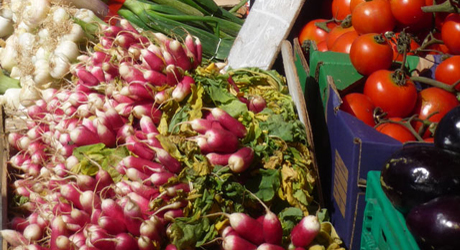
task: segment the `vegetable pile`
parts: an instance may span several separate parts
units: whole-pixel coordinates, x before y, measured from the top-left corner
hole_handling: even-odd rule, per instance
[[[408,228],[420,245],[421,249],[455,249],[459,247],[460,229],[459,231],[460,217],[458,211],[460,204],[460,142],[459,138],[460,132],[458,125],[460,118],[460,107],[455,107],[443,117],[439,123],[434,136],[434,145],[426,144],[408,145],[393,153],[386,163],[381,173],[381,180],[382,188],[391,202],[406,218]]]
[[[286,89],[285,79],[275,71],[247,68],[223,72],[213,63],[204,63],[202,55],[203,45],[198,37],[189,34],[183,39],[170,38],[161,33],[138,30],[128,20],[120,19],[117,25],[100,26],[96,44],[80,55],[70,69],[72,75],[68,84],[59,88],[45,88],[39,92],[41,98],[34,100],[19,115],[28,129],[9,132],[11,195],[9,199],[10,229],[0,230],[3,239],[14,249],[216,249],[339,249],[341,242],[316,199],[316,173],[313,168],[305,128],[299,120],[293,102]]]
[[[361,83],[352,85],[357,88],[349,88],[342,96],[343,103],[341,109],[353,115],[378,131],[403,143],[412,141],[433,141],[433,135],[436,125],[447,112],[459,105],[458,96],[458,83],[460,79],[458,72],[460,59],[458,43],[451,41],[460,34],[458,28],[458,7],[456,1],[394,0],[375,0],[367,1],[332,0],[329,7],[329,14],[324,14],[324,18],[311,20],[302,29],[299,35],[299,40],[307,49],[311,43],[320,51],[347,53],[356,71],[363,76]],[[421,68],[410,68],[409,56],[435,65],[433,67],[421,65]]]

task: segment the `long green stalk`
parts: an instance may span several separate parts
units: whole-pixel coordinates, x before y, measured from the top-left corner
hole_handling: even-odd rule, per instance
[[[203,16],[203,13],[197,9],[189,5],[178,0],[151,0],[154,2],[159,4],[173,7],[187,15]]]

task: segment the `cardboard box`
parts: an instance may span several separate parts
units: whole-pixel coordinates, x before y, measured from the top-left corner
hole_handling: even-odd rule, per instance
[[[362,86],[364,79],[353,67],[347,54],[332,52],[320,52],[313,49],[306,55],[300,47],[298,40],[294,39],[296,58],[296,66],[304,69],[299,75],[306,102],[307,109],[310,119],[319,171],[325,203],[330,213],[332,223],[348,249],[360,249],[362,227],[365,204],[366,181],[368,172],[374,170],[381,170],[385,162],[393,152],[403,146],[399,141],[378,132],[355,117],[340,110],[341,96]],[[429,67],[421,63],[418,57],[411,57],[407,62],[410,69],[417,70],[421,67]]]

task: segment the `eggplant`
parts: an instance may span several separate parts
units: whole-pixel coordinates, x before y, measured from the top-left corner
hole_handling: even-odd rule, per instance
[[[403,214],[407,214],[412,207],[429,201],[437,197],[444,195],[460,195],[460,154],[431,145],[423,144],[407,145],[394,152],[386,162],[381,172],[381,185],[384,192],[393,205],[397,209]]]
[[[438,123],[435,130],[434,135],[434,142],[435,146],[456,152],[460,154],[460,106],[457,106],[444,115]]]
[[[417,241],[421,249],[451,250],[460,249],[460,196],[442,196],[414,207],[408,214],[406,218],[406,224],[409,230]]]

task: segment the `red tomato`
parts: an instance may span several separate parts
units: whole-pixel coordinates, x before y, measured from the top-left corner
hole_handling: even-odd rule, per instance
[[[425,120],[427,119],[432,122],[439,122],[444,115],[453,108],[459,105],[459,102],[454,94],[446,91],[442,89],[435,87],[430,87],[419,91],[418,96],[417,103],[414,109],[414,114],[417,114],[419,119]],[[420,122],[414,122],[414,129],[418,132],[423,123]],[[430,136],[430,132],[428,130],[424,133],[423,138],[426,138]]]
[[[373,115],[375,107],[370,98],[362,93],[349,93],[342,98],[343,103],[340,107],[340,109],[356,117],[368,125],[374,127],[375,125],[374,115]]]
[[[349,54],[351,46],[355,39],[359,36],[357,32],[355,31],[351,31],[341,35],[341,36],[337,38],[332,47],[330,50],[331,51]]]
[[[404,83],[398,83],[394,76],[396,75],[395,71],[385,70],[379,70],[369,75],[364,85],[363,93],[370,97],[375,106],[381,108],[383,112],[385,112],[389,118],[394,117],[405,117],[410,115],[415,106],[417,99],[417,90],[413,82],[407,76],[403,76],[405,81]]]
[[[366,0],[351,0],[350,3],[350,12],[352,13],[355,8],[358,4],[366,2]]]
[[[425,6],[425,0],[390,0],[391,11],[396,21],[405,26],[413,25],[419,22],[424,18],[429,18],[430,14],[422,11],[421,7]]]
[[[360,74],[365,75],[369,75],[373,72],[377,70],[384,69],[388,69],[391,65],[393,57],[393,51],[390,44],[387,41],[387,40],[380,35],[375,33],[369,33],[360,36],[354,40],[350,48],[350,60],[352,64]]]
[[[460,14],[452,13],[447,16],[444,21],[441,31],[442,39],[444,43],[452,54],[460,54],[460,45],[459,40],[460,42]]]
[[[350,9],[350,1],[352,0],[333,0],[331,5],[332,13],[333,17],[337,19],[338,20],[342,20],[350,14],[351,14]]]
[[[416,140],[415,136],[411,133],[409,129],[400,124],[396,123],[388,122],[387,122],[379,124],[376,128],[376,130],[393,138],[403,143],[411,141],[416,141]],[[396,118],[392,118],[389,120],[396,121],[400,121],[403,119],[399,118],[398,118],[394,117]]]
[[[328,49],[331,49],[333,45],[337,38],[346,33],[350,31],[354,31],[355,30],[353,26],[347,27],[345,27],[345,28],[340,25],[339,25],[331,29],[326,38],[326,41]]]
[[[298,38],[301,45],[304,41],[309,40],[315,41],[317,45],[320,42],[325,40],[328,33],[328,32],[318,27],[315,23],[323,22],[328,21],[325,19],[314,19],[307,23],[302,29]],[[333,22],[329,22],[326,26],[330,29],[334,28],[337,24]]]
[[[403,57],[403,54],[398,52],[398,39],[400,35],[400,33],[395,33],[395,36],[393,37],[389,40],[392,48],[393,50],[393,60],[396,61],[402,61]],[[406,54],[409,55],[414,55],[413,51],[420,47],[420,46],[415,40],[411,38],[410,41],[409,49],[410,51]]]
[[[354,9],[352,13],[352,24],[355,28],[355,29],[359,34],[374,33],[383,33],[387,31],[391,31],[395,26],[395,20],[391,12],[390,4],[388,0],[373,0],[371,1],[367,1],[361,4],[357,5]]]
[[[438,81],[451,85],[460,80],[460,55],[455,55],[443,61],[436,67],[435,72],[435,79]],[[456,91],[460,91],[460,84],[455,87]]]
[[[317,44],[317,50],[323,52],[328,51],[327,44],[326,46],[326,41],[323,41]]]

